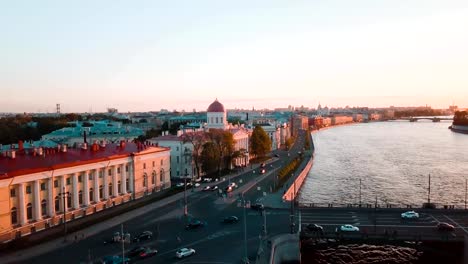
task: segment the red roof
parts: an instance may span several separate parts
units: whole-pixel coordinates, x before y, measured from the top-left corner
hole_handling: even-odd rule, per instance
[[[168,148],[140,145],[134,143],[126,142],[122,148],[117,144],[109,144],[94,151],[92,145],[86,150],[80,149],[68,149],[67,152],[58,152],[56,148],[44,149],[45,156],[43,156],[28,154],[22,154],[18,153],[14,159],[7,157],[0,157],[0,179],[11,178],[11,177],[46,171],[57,169],[64,168],[93,163],[137,155],[142,151],[159,152],[168,150]]]
[[[223,104],[221,104],[217,99],[208,107],[207,112],[225,112],[225,110]]]

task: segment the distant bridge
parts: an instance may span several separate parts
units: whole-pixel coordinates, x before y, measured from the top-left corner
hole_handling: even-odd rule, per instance
[[[417,122],[419,120],[429,120],[433,122],[448,121],[453,121],[453,118],[441,117],[410,117],[408,118],[400,118],[397,120],[407,120],[411,122]]]

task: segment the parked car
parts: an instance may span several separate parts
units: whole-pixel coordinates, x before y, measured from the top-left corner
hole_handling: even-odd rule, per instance
[[[136,257],[140,255],[140,253],[144,252],[147,248],[143,246],[139,246],[132,248],[128,253],[127,251],[126,255],[131,258]]]
[[[229,183],[228,187],[237,188],[238,187],[236,183],[234,182],[230,182],[232,183]]]
[[[157,254],[158,251],[156,249],[148,248],[147,248],[142,252],[139,253],[141,254],[137,255],[141,258],[148,258],[153,256]]]
[[[215,191],[219,189],[218,186],[212,186],[211,189],[211,191]]]
[[[306,230],[310,232],[317,232],[322,233],[323,231],[323,227],[319,225],[315,224],[310,224],[306,226]]]
[[[254,205],[253,203],[250,207],[251,209],[259,211],[264,210],[264,205],[260,203],[255,203]]]
[[[199,184],[198,182],[194,184],[195,187],[199,187],[200,186],[200,182]]]
[[[437,224],[437,229],[440,231],[454,231],[455,229],[456,228],[452,225],[448,223],[444,222],[441,222]]]
[[[266,166],[266,164],[265,163],[261,163],[260,167],[263,168],[267,167]]]
[[[211,178],[203,178],[203,182],[210,182],[214,180]]]
[[[419,218],[419,214],[414,211],[409,211],[402,213],[401,216],[402,219],[417,219]]]
[[[280,157],[279,154],[274,154],[274,156],[279,158]]]
[[[340,231],[345,232],[358,232],[359,230],[359,228],[355,226],[348,224],[344,225],[343,224],[340,228]]]
[[[142,240],[147,240],[152,238],[153,234],[151,231],[145,231],[143,232],[135,237],[134,237],[133,241],[136,242],[138,242]]]
[[[236,223],[239,221],[238,217],[234,216],[227,216],[229,217],[225,217],[222,222],[225,223],[229,224]]]
[[[191,248],[183,248],[179,249],[176,253],[176,257],[180,259],[186,257],[190,256],[194,254],[195,254],[195,250]]]
[[[177,187],[179,188],[184,187],[184,183],[177,183],[176,186]]]
[[[263,167],[260,171],[260,174],[265,174],[266,172],[266,171]]]
[[[206,186],[201,190],[204,191],[211,191],[211,187],[210,186]]]
[[[190,230],[199,228],[204,226],[206,224],[199,220],[194,220],[185,226],[186,230]]]

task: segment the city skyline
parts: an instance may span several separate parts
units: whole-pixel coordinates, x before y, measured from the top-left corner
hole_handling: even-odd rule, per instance
[[[227,108],[268,109],[296,106],[315,107],[320,103],[330,107],[359,106],[366,107],[413,106],[429,105],[435,108],[445,108],[453,104],[463,108],[468,106],[468,35],[464,33],[468,22],[468,3],[461,1],[397,1],[377,3],[370,1],[347,2],[337,0],[317,3],[301,2],[250,2],[222,3],[211,1],[168,3],[145,1],[138,3],[106,1],[71,3],[47,1],[39,3],[32,2],[26,5],[20,2],[3,3],[0,13],[1,30],[5,40],[0,45],[2,92],[0,112],[55,112],[55,104],[60,102],[62,112],[103,112],[110,106],[124,112],[167,110],[203,111],[217,97]]]

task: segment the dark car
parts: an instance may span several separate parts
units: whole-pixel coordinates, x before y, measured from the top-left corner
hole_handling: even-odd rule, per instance
[[[140,254],[141,253],[147,250],[147,248],[142,246],[137,246],[139,247],[135,247],[128,252],[127,255],[127,256],[131,258],[139,256]]]
[[[135,237],[133,240],[133,241],[138,242],[142,240],[146,240],[151,239],[153,235],[151,231],[145,231]]]
[[[143,251],[139,253],[141,254],[137,255],[141,258],[146,258],[154,256],[158,251],[155,249],[149,248],[147,248]]]
[[[239,221],[238,217],[234,216],[227,216],[229,217],[225,217],[222,222],[225,223],[231,224],[232,223],[237,223]]]
[[[190,230],[199,228],[204,226],[205,224],[202,222],[198,220],[195,220],[186,225],[185,229]]]
[[[322,233],[323,231],[323,227],[319,225],[315,224],[310,224],[306,226],[306,230],[310,232],[317,232]]]
[[[264,205],[260,203],[256,203],[251,205],[251,209],[259,211],[264,210]]]
[[[261,163],[260,167],[263,168],[267,167],[266,166],[266,164],[265,163]]]
[[[444,222],[440,222],[437,226],[437,229],[440,231],[454,231],[455,227],[452,225],[448,223]]]
[[[274,154],[275,157],[280,157],[279,154]]]

